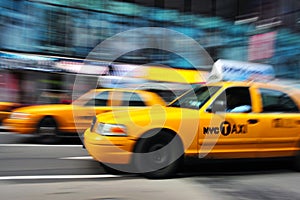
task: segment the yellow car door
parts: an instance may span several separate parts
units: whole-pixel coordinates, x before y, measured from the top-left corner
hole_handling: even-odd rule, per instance
[[[204,106],[200,111],[199,136],[199,153],[201,157],[214,158],[246,158],[255,157],[256,155],[259,132],[262,130],[263,124],[259,122],[258,114],[253,111],[252,104],[253,104],[249,87],[241,87],[237,86],[227,88],[218,95],[215,99],[208,103],[208,106]],[[234,99],[234,102],[229,100],[229,96]]]
[[[290,95],[283,91],[273,89],[263,88],[257,88],[258,91],[261,97],[261,121],[264,125],[264,131],[260,133],[260,138],[258,156],[263,157],[292,156],[297,147],[298,148],[297,143],[299,138],[300,132],[300,116],[298,107],[295,102]]]

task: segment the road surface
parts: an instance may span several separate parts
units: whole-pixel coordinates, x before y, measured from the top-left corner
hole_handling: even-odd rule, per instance
[[[31,137],[3,132],[0,132],[0,188],[1,200],[21,199],[23,200],[46,199],[63,199],[72,200],[76,199],[99,200],[111,200],[170,199],[174,200],[179,199],[205,199],[240,200],[255,199],[290,200],[300,199],[300,174],[292,170],[287,162],[264,162],[260,163],[246,162],[226,162],[204,163],[192,162],[185,166],[185,169],[174,178],[165,180],[150,180],[131,174],[122,174],[116,175],[106,174],[96,161],[92,160],[84,148],[82,148],[80,140],[65,140],[61,144],[53,145],[45,145],[39,144]]]

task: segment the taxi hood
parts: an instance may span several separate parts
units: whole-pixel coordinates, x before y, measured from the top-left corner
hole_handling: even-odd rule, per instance
[[[102,123],[123,124],[129,127],[134,126],[154,126],[152,127],[158,126],[162,127],[165,123],[166,126],[169,123],[175,123],[179,122],[183,120],[194,120],[192,119],[198,120],[199,116],[199,110],[190,109],[174,107],[168,107],[157,105],[152,106],[144,108],[133,109],[135,108],[119,111],[114,111],[97,115],[97,120]]]

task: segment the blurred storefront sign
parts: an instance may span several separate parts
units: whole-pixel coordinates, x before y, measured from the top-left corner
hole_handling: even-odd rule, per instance
[[[40,55],[35,55],[18,53],[2,52],[0,52],[0,68],[4,69],[21,70],[31,70],[35,71],[52,72],[59,72],[63,70],[61,70],[53,67],[55,62],[57,59],[56,58],[48,57]]]
[[[4,71],[0,73],[0,101],[9,102],[15,102],[19,99],[17,99],[17,94],[19,90],[19,81],[16,76],[16,75],[10,73],[6,71]]]
[[[274,49],[276,36],[276,31],[274,31],[272,32],[264,33],[251,36],[249,40],[248,59],[250,61],[265,59],[270,58],[272,57],[274,53]]]
[[[0,68],[4,69],[19,70],[27,70],[45,72],[65,72],[78,74],[77,73],[83,74],[100,75],[104,73],[107,69],[107,64],[94,62],[89,61],[89,62],[82,59],[78,59],[59,57],[39,55],[28,54],[18,53],[4,52],[0,52]]]
[[[61,69],[62,69],[68,72],[79,74],[86,74],[95,75],[99,75],[104,74],[108,67],[100,65],[96,64],[86,64],[82,61],[63,60],[62,60],[55,62],[55,67]]]
[[[17,53],[0,52],[0,67],[6,69],[32,70],[46,72],[67,72],[77,74],[102,75],[135,78],[139,78],[151,81],[173,82],[184,83],[202,83],[206,82],[207,72],[205,71],[200,71],[196,69],[177,69],[166,66],[156,66],[138,65],[122,63],[110,63],[98,61],[58,57],[51,57],[39,55],[33,55]]]

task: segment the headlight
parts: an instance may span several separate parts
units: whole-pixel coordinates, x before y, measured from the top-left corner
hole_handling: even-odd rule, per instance
[[[96,122],[91,128],[91,131],[106,136],[127,136],[127,130],[125,125],[117,124],[112,124],[100,123]]]
[[[14,112],[10,115],[11,120],[12,119],[29,119],[30,114],[28,113]]]

